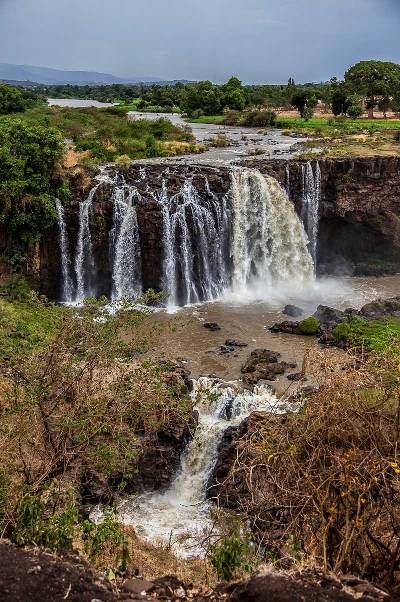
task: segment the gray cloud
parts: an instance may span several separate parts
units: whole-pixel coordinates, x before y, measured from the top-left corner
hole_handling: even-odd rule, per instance
[[[335,75],[340,76],[348,66],[361,59],[374,58],[400,61],[400,47],[398,40],[400,25],[400,0],[75,0],[0,0],[0,61],[62,68],[96,70],[127,76],[224,80],[232,74],[237,74],[247,82],[267,81],[274,82],[286,81],[291,74],[297,81],[320,81]]]

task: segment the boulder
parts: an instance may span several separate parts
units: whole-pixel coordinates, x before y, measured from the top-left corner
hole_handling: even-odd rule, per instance
[[[380,318],[387,316],[400,315],[400,295],[386,300],[377,299],[363,306],[360,311],[360,315],[368,319]]]
[[[344,321],[346,317],[345,313],[343,311],[323,305],[319,305],[316,311],[313,315],[319,321],[321,325],[327,325],[332,327]]]
[[[284,374],[287,369],[295,366],[296,365],[278,361],[281,356],[278,352],[265,349],[255,349],[250,355],[241,369],[243,375],[243,382],[247,385],[253,386],[261,380],[274,381],[278,375]]]
[[[299,334],[299,330],[298,329],[299,325],[299,321],[282,321],[284,322],[276,323],[270,327],[269,326],[269,330],[273,333]]]
[[[245,363],[242,367],[241,372],[244,373],[254,372],[257,366],[261,364],[266,364],[277,363],[279,358],[282,357],[280,353],[265,349],[257,349],[252,351],[250,355]]]
[[[204,328],[205,328],[213,332],[221,330],[221,328],[218,323],[214,322],[206,322],[203,324]]]
[[[287,304],[284,308],[282,312],[284,315],[288,315],[290,317],[296,318],[302,316],[304,312],[301,308],[297,307],[298,306]]]

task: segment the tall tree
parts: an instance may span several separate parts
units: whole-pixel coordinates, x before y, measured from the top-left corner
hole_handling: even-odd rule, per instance
[[[374,108],[377,101],[376,96],[388,96],[393,95],[400,86],[400,65],[392,62],[378,61],[361,61],[349,69],[345,75],[345,81],[352,90],[358,94],[362,95],[370,117],[373,118],[374,114]]]

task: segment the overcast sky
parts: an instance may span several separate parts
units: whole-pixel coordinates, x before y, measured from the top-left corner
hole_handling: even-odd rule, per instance
[[[290,75],[298,81],[322,81],[334,76],[342,76],[348,66],[361,59],[376,58],[400,62],[400,0],[0,0],[0,62],[35,65],[66,69],[103,71],[121,76],[202,79],[220,82],[235,73],[246,82],[286,82]]]

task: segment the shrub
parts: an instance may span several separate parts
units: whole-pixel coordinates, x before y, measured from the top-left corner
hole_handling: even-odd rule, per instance
[[[299,323],[299,327],[298,327],[301,334],[308,335],[316,335],[318,331],[320,324],[319,320],[314,317],[311,316],[303,320]]]
[[[22,112],[26,109],[26,102],[21,91],[14,87],[4,84],[0,84],[0,115]]]
[[[219,580],[230,581],[234,578],[238,569],[248,570],[249,564],[250,546],[238,535],[233,535],[225,538],[217,544],[212,547],[209,557],[212,564],[216,570],[217,574]]]
[[[129,559],[128,547],[123,528],[118,522],[113,511],[108,509],[101,521],[96,524],[89,520],[85,521],[82,526],[83,530],[84,549],[90,560],[95,563],[99,558],[100,555],[108,551],[117,556],[118,563],[122,563],[122,567],[124,570]]]
[[[194,119],[198,119],[203,116],[204,116],[204,111],[200,109],[196,109],[191,113],[190,117]]]
[[[362,106],[358,104],[354,104],[349,107],[347,111],[348,116],[354,119],[356,119],[362,116],[363,112],[363,110]]]
[[[275,125],[277,120],[277,114],[273,111],[253,111],[246,114],[243,120],[242,124],[249,127],[269,127]]]
[[[396,353],[370,354],[365,361],[361,356],[347,356],[341,361],[325,352],[312,351],[307,359],[308,375],[322,384],[318,392],[309,396],[300,412],[287,414],[283,422],[278,416],[268,415],[237,441],[229,471],[224,477],[219,492],[220,502],[240,511],[247,517],[260,544],[272,550],[286,567],[288,547],[292,547],[294,557],[312,557],[315,563],[326,570],[357,575],[381,586],[399,591],[400,557],[399,541],[400,533],[400,464],[398,447],[399,435],[399,360],[400,346],[397,340]]]
[[[44,504],[35,496],[31,495],[25,495],[20,502],[17,517],[16,525],[11,534],[11,540],[18,545],[37,545],[56,550],[71,548],[78,516],[74,506],[69,506],[65,510],[46,516]]]
[[[145,153],[146,157],[150,158],[158,156],[158,152],[157,143],[155,138],[154,135],[150,135],[146,138],[145,145]]]

